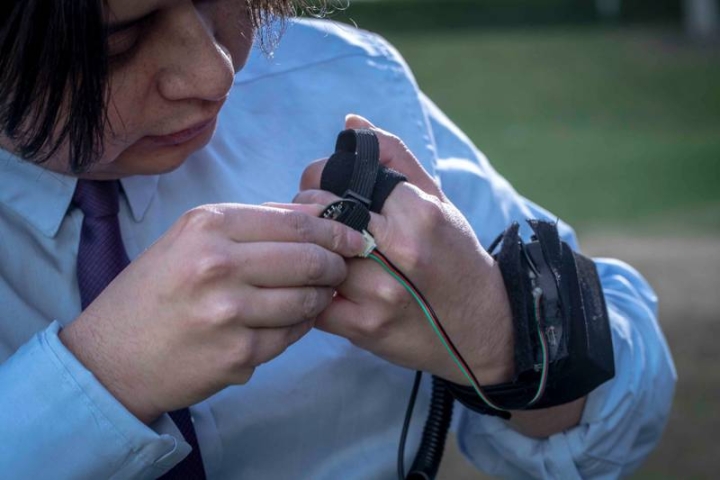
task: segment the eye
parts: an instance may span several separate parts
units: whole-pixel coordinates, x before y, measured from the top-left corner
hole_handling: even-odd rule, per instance
[[[135,23],[115,32],[109,33],[107,42],[108,46],[108,57],[117,57],[129,53],[135,46],[140,38],[141,30],[141,26],[139,23]]]
[[[151,27],[155,12],[151,12],[142,17],[127,21],[108,25],[107,30],[107,34],[108,56],[111,61],[117,60],[130,54],[141,40],[147,29]]]

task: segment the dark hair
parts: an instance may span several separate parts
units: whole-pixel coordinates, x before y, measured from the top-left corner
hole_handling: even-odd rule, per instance
[[[13,143],[22,158],[37,163],[43,163],[53,156],[64,144],[69,147],[71,170],[76,173],[84,171],[101,156],[103,133],[107,125],[107,86],[108,68],[106,32],[103,20],[103,0],[5,0],[0,3],[0,128]],[[321,5],[323,1],[263,0],[244,0],[248,4],[252,25],[261,30],[275,19],[283,19],[294,13],[296,6]]]

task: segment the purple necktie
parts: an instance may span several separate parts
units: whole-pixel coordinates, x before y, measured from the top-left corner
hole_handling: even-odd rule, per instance
[[[78,180],[73,202],[84,213],[77,263],[77,275],[83,311],[130,262],[122,241],[118,219],[119,205],[119,181],[110,181]],[[192,447],[192,452],[181,462],[161,478],[165,479],[202,480],[206,479],[199,447],[189,410],[186,408],[169,413],[186,440]]]

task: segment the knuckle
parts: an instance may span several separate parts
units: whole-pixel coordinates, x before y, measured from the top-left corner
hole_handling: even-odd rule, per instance
[[[209,295],[202,301],[196,303],[194,310],[193,315],[198,327],[203,331],[216,331],[219,329],[223,329],[234,321],[244,310],[240,302],[231,295],[216,294],[214,295]]]
[[[321,248],[314,245],[308,245],[308,248],[303,249],[304,252],[302,260],[302,264],[308,281],[313,282],[318,281],[322,279],[327,268],[328,259],[324,252]]]
[[[389,132],[385,132],[391,143],[391,145],[399,151],[403,151],[407,150],[407,148],[401,138],[394,134]]]
[[[342,224],[335,222],[331,223],[331,228],[330,235],[331,233],[330,243],[332,251],[341,251],[345,245],[347,238],[345,228]]]
[[[215,325],[224,325],[238,317],[238,316],[242,310],[239,304],[235,299],[228,296],[226,296],[215,300],[209,307],[208,311],[211,316],[212,314],[211,323]]]
[[[371,338],[375,340],[379,340],[386,337],[390,332],[392,324],[391,317],[384,315],[374,315],[366,318],[360,327],[360,331],[361,337],[367,338]]]
[[[412,152],[401,138],[393,134],[385,132],[388,136],[389,140],[389,144],[391,148],[395,158],[402,157],[408,157],[415,158]]]
[[[391,307],[401,306],[405,304],[409,301],[409,295],[405,289],[397,282],[390,282],[385,279],[382,281],[376,283],[375,290],[377,295],[383,302]]]
[[[417,209],[416,213],[418,220],[422,226],[428,229],[433,229],[443,224],[445,219],[445,214],[443,206],[439,199],[430,198],[422,203],[422,207]]]
[[[307,288],[303,293],[302,300],[300,306],[300,315],[303,320],[312,320],[323,310],[327,303],[327,299],[328,295],[324,292],[324,289],[316,288]]]
[[[316,289],[310,288],[303,293],[299,311],[300,317],[304,320],[308,320],[314,318],[317,308],[319,301],[319,296]]]
[[[231,369],[234,371],[250,367],[255,367],[258,363],[256,359],[258,348],[258,344],[255,333],[251,330],[238,338],[231,350],[231,356],[230,360],[231,364]]]
[[[198,232],[208,231],[217,229],[224,221],[224,213],[218,208],[211,205],[204,205],[191,209],[183,214],[180,221],[183,230],[188,230]]]
[[[193,276],[200,280],[210,280],[220,278],[228,274],[231,269],[230,267],[231,261],[228,253],[215,248],[206,247],[196,255],[190,264]]]
[[[313,227],[311,224],[311,218],[310,216],[300,212],[291,211],[287,213],[290,224],[296,235],[297,241],[302,242],[309,242],[312,238]]]
[[[279,344],[276,352],[278,356],[285,352],[288,348],[303,336],[306,330],[304,328],[304,323],[291,328],[286,329],[279,341]]]
[[[421,271],[425,271],[430,265],[432,261],[431,256],[431,250],[429,246],[418,239],[414,238],[406,242],[399,254],[400,259],[406,273]]]

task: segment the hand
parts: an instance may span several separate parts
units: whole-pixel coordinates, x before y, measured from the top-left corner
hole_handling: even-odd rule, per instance
[[[61,332],[61,340],[133,414],[148,423],[163,413],[194,404],[231,384],[243,384],[249,380],[257,366],[277,356],[312,328],[315,317],[330,304],[334,289],[344,281],[347,272],[343,256],[354,256],[362,251],[363,243],[359,234],[339,223],[317,218],[321,210],[307,207],[304,213],[273,208],[227,204],[203,206],[188,212],[157,242],[127,267],[83,313],[77,320]]]
[[[449,201],[413,155],[398,138],[376,128],[360,117],[348,116],[347,128],[372,128],[379,138],[381,163],[406,175],[409,183],[399,184],[387,200],[379,216],[373,213],[369,227],[380,249],[423,293],[433,307],[451,338],[481,383],[487,385],[511,380],[513,372],[513,335],[510,309],[501,274],[492,257],[482,248],[467,221]],[[423,370],[461,384],[469,384],[438,339],[417,304],[401,285],[373,261],[365,259],[348,260],[349,276],[337,289],[338,294],[316,322],[316,327],[347,338],[355,344],[392,362],[409,368]],[[327,205],[338,198],[319,189],[321,172],[325,164],[324,159],[307,167],[301,182],[301,191],[294,200],[303,204]]]

